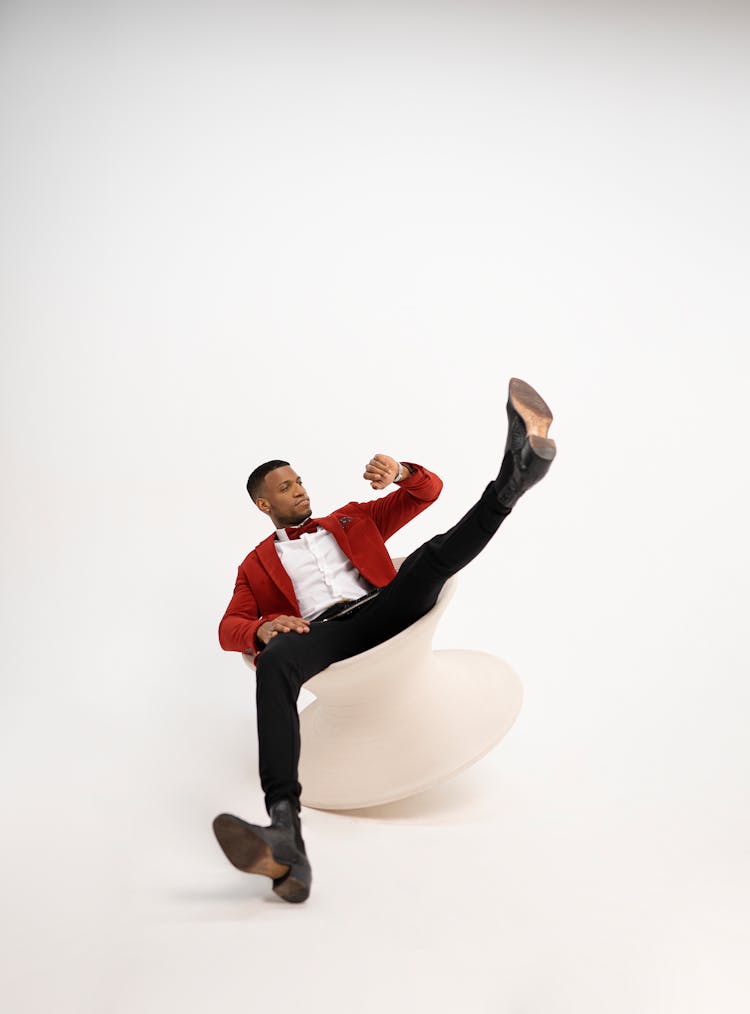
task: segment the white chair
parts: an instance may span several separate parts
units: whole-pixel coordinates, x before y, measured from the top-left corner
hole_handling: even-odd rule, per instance
[[[433,609],[398,635],[362,653],[333,664],[303,684],[317,698],[300,711],[301,749],[299,772],[302,805],[320,809],[355,809],[396,801],[429,788],[474,764],[504,737],[521,709],[522,687],[519,678],[506,662],[487,653],[469,650],[432,650],[432,638],[439,620],[456,590],[457,577],[448,579]],[[254,669],[250,655],[243,655],[248,665]],[[397,569],[403,558],[393,561]]]

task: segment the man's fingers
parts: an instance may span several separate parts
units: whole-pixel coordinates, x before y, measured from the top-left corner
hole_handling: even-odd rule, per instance
[[[383,455],[375,455],[368,464],[365,469],[364,478],[369,481],[372,488],[377,490],[382,489],[388,486],[398,472],[398,465],[392,460]]]
[[[271,621],[269,621],[260,628],[259,636],[260,640],[267,644],[271,639],[281,633],[285,633],[293,631],[300,633],[308,633],[310,629],[308,622],[300,617],[288,616],[281,616]]]
[[[377,478],[386,478],[394,474],[395,470],[392,466],[390,468],[382,466],[375,467],[371,466],[367,466],[364,474],[366,478],[370,479]]]
[[[305,632],[309,631],[309,626],[305,620],[297,617],[278,617],[273,623],[273,629],[282,632],[289,632],[293,630],[300,632]]]

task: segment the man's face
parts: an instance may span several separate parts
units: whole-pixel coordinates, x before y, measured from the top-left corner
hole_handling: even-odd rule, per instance
[[[312,515],[309,499],[301,480],[294,469],[289,466],[281,466],[268,473],[265,477],[261,494],[256,502],[258,507],[271,518],[276,528],[299,524]]]

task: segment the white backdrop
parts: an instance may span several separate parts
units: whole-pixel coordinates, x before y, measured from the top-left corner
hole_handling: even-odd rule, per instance
[[[750,25],[741,4],[643,5],[363,2],[45,4],[15,0],[0,11],[0,112],[2,117],[3,725],[3,995],[12,1011],[210,1011],[220,1003],[317,1011],[628,1012],[745,1011],[748,873],[746,434]],[[253,678],[237,655],[221,653],[215,634],[241,559],[269,530],[243,490],[248,471],[268,457],[288,457],[306,481],[315,515],[373,493],[360,474],[374,451],[424,463],[445,479],[440,501],[390,540],[395,556],[455,522],[497,470],[504,440],[507,379],[528,379],[554,408],[558,457],[546,481],[524,499],[485,553],[464,572],[435,647],[475,647],[506,657],[523,679],[526,703],[509,737],[476,767],[419,798],[357,814],[302,813],[315,882],[305,906],[284,905],[264,878],[242,877],[224,861],[209,826],[222,809],[265,821],[257,769]]]

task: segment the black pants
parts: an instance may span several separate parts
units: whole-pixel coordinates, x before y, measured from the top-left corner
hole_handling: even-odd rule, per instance
[[[459,571],[485,547],[509,512],[498,504],[494,483],[490,483],[478,501],[452,529],[428,540],[405,559],[395,577],[375,598],[350,617],[321,623],[311,620],[309,633],[285,632],[272,638],[256,662],[256,692],[260,779],[268,813],[273,803],[285,797],[293,799],[299,809],[301,786],[298,780],[298,764],[300,752],[300,731],[297,701],[301,685],[336,661],[353,656],[389,639],[412,624],[431,609],[447,579]]]

